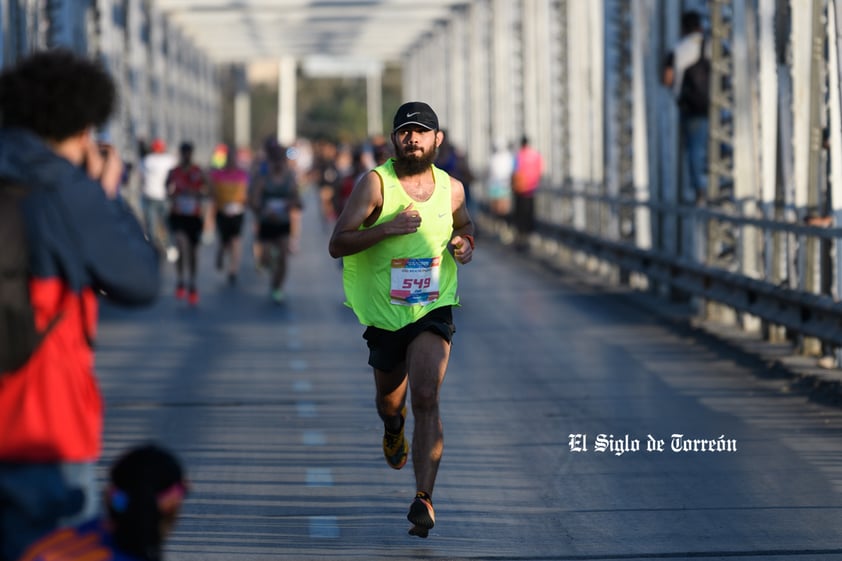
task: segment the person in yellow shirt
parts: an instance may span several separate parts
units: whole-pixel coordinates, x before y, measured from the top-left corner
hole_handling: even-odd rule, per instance
[[[389,466],[398,470],[406,464],[410,448],[404,433],[407,394],[410,390],[414,424],[412,451],[417,493],[407,516],[411,535],[427,537],[435,522],[432,494],[443,449],[443,429],[439,411],[439,393],[446,373],[454,329],[451,308],[457,305],[457,264],[466,264],[472,260],[474,227],[465,203],[465,193],[462,183],[434,166],[437,150],[444,138],[435,113],[425,102],[407,102],[396,111],[391,138],[396,156],[363,176],[354,188],[336,223],[328,249],[333,258],[344,258],[343,281],[347,302],[366,329],[363,336],[369,348],[369,364],[374,370],[377,411],[384,424],[383,451]]]

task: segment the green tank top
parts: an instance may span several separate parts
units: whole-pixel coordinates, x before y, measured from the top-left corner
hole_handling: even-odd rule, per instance
[[[429,199],[423,202],[414,201],[404,190],[397,177],[391,159],[373,170],[381,177],[383,192],[383,206],[379,217],[372,227],[391,220],[411,203],[421,216],[421,226],[416,233],[389,237],[361,252],[344,257],[343,281],[347,305],[352,308],[361,324],[395,331],[421,318],[434,309],[450,305],[458,305],[456,262],[447,248],[453,229],[450,176],[442,170],[432,166],[435,187]]]

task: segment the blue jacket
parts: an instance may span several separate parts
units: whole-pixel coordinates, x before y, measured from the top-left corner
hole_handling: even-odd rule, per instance
[[[157,251],[145,237],[138,221],[124,201],[107,198],[100,184],[89,178],[83,170],[60,156],[36,136],[24,130],[0,128],[0,178],[25,186],[30,190],[22,204],[29,245],[31,269],[30,291],[37,325],[43,329],[60,312],[61,317],[26,365],[17,372],[0,378],[0,461],[88,461],[99,457],[102,427],[102,402],[93,372],[93,352],[88,342],[96,334],[97,294],[123,306],[152,303],[159,291],[159,262]]]

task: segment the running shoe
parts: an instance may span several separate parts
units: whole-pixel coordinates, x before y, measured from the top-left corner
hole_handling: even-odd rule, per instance
[[[181,284],[180,284],[176,286],[175,295],[176,299],[183,300],[186,296],[186,292],[185,287]]]
[[[191,288],[189,292],[188,297],[188,301],[190,305],[194,306],[198,304],[199,302],[199,296],[197,291],[195,288]]]
[[[389,466],[397,470],[401,469],[407,462],[409,447],[404,435],[405,421],[397,434],[384,429],[384,434],[382,443],[384,455]],[[406,406],[401,410],[401,417],[404,421],[406,417]]]
[[[410,535],[426,538],[430,529],[435,525],[435,516],[434,511],[430,497],[422,492],[418,492],[412,504],[411,504],[407,518],[414,525],[409,531]]]

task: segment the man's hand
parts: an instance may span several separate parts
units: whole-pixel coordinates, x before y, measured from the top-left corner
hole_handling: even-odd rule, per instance
[[[388,235],[399,235],[416,233],[421,224],[421,220],[420,213],[413,208],[412,202],[392,220],[388,223],[384,224],[384,232]]]
[[[91,140],[86,147],[85,160],[85,164],[88,175],[101,183],[107,196],[112,199],[117,197],[122,178],[123,164],[116,149],[111,145],[97,143]]]
[[[457,235],[452,238],[450,243],[453,248],[453,255],[456,261],[462,264],[467,264],[472,260],[473,248],[468,239],[458,235]]]

